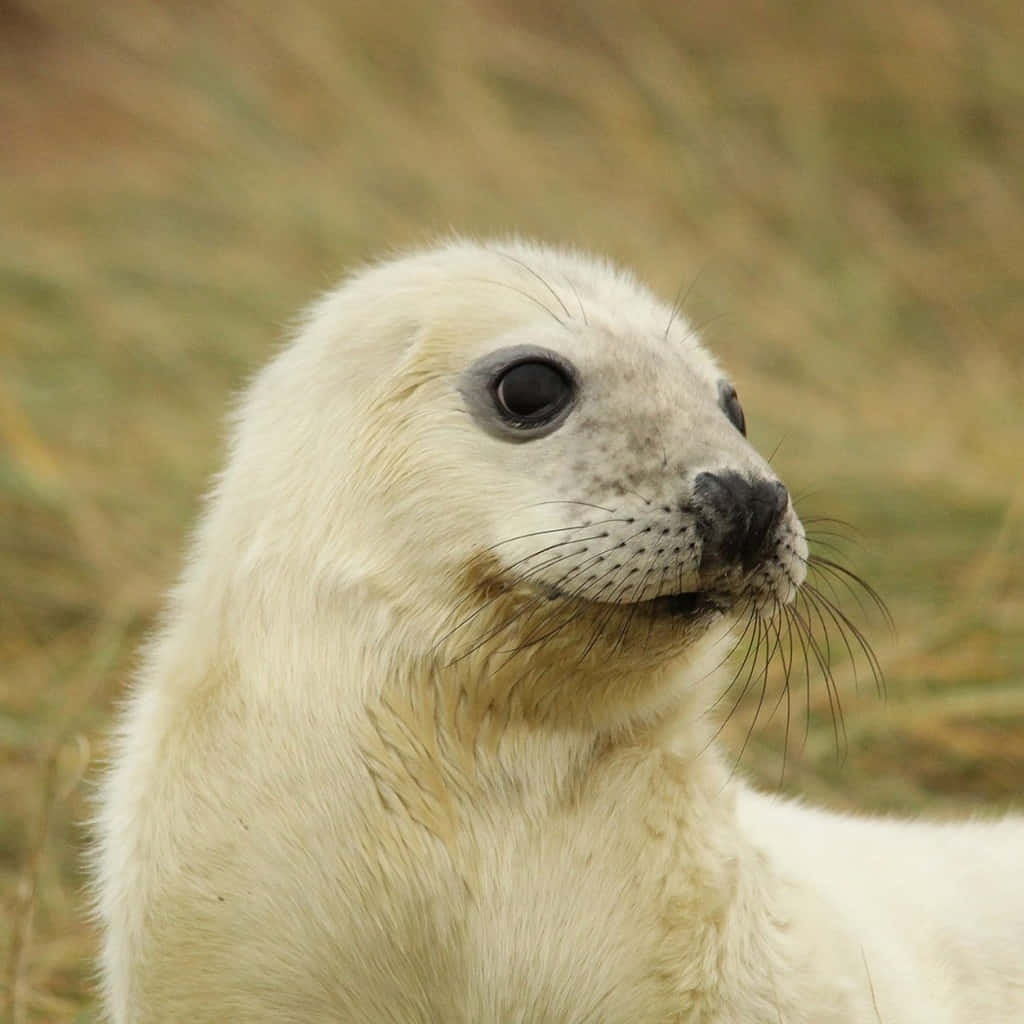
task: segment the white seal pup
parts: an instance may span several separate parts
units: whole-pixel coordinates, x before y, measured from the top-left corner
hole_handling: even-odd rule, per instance
[[[747,441],[737,394],[685,324],[630,277],[599,261],[519,243],[450,243],[365,270],[316,306],[297,339],[259,375],[237,413],[228,465],[216,482],[188,564],[126,708],[101,804],[96,872],[105,1006],[114,1024],[277,1022],[633,1024],[637,1022],[967,1024],[1024,1020],[1024,830],[1018,823],[928,827],[836,817],[758,795],[734,779],[717,754],[704,713],[716,697],[707,647],[712,625],[740,618],[770,655],[781,625],[801,626],[795,596],[805,583],[808,544],[785,487]]]

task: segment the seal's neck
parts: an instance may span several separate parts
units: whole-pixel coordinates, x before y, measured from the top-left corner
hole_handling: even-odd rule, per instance
[[[272,714],[294,714],[301,720],[342,722],[396,786],[403,774],[434,781],[439,790],[505,784],[549,794],[564,791],[598,757],[620,747],[648,747],[701,765],[712,761],[704,711],[714,698],[705,663],[694,648],[676,661],[649,662],[602,658],[571,651],[556,656],[542,645],[510,654],[504,636],[457,657],[432,642],[413,614],[404,614],[367,584],[338,593],[295,581],[286,601],[256,575],[244,586],[215,589],[211,581],[193,577],[181,588],[175,626],[191,638],[190,669],[168,673],[180,678],[225,680]]]
[[[560,799],[593,775],[595,765],[623,751],[668,756],[699,771],[709,770],[720,786],[703,708],[709,698],[707,688],[689,682],[684,670],[698,671],[694,663],[663,664],[625,671],[542,657],[508,658],[507,652],[482,650],[469,657],[447,662],[438,652],[409,651],[381,660],[383,644],[359,644],[360,678],[378,673],[363,695],[359,713],[365,717],[369,760],[389,764],[395,786],[406,776],[436,780],[438,803],[444,793],[510,792],[518,800],[534,805]],[[372,636],[376,631],[368,629],[355,635]]]

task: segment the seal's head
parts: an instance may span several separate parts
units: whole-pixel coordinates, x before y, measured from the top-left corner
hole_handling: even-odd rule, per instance
[[[748,442],[736,390],[682,320],[627,274],[578,254],[515,243],[452,243],[370,268],[319,304],[296,342],[263,373],[247,401],[233,463],[220,487],[229,496],[233,474],[246,475],[231,517],[246,571],[287,575],[288,588],[244,585],[260,597],[263,615],[274,602],[296,608],[305,594],[345,609],[341,626],[376,615],[374,641],[450,663],[485,658],[490,676],[502,657],[540,673],[586,664],[590,676],[650,670],[688,650],[716,619],[748,610],[767,616],[791,600],[805,577],[806,537],[784,486]]]

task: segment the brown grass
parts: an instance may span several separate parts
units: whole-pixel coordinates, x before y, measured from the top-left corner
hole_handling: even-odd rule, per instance
[[[104,726],[178,558],[197,495],[217,459],[225,399],[269,353],[296,309],[353,262],[452,228],[484,234],[511,230],[602,250],[633,266],[669,298],[692,283],[687,311],[737,378],[755,443],[768,450],[807,511],[848,519],[859,536],[845,557],[886,595],[898,627],[894,637],[869,616],[865,624],[888,676],[888,703],[855,693],[850,665],[839,660],[849,750],[837,761],[824,687],[813,681],[807,743],[790,742],[785,785],[835,804],[916,811],[1013,802],[1024,779],[1024,484],[1024,279],[1024,13],[1012,0],[831,4],[764,1],[561,5],[534,0],[396,4],[227,2],[65,4],[50,0],[0,0],[0,292],[0,915],[1,1005],[14,1022],[90,1020],[89,963],[95,939],[83,916],[81,855],[88,816],[84,761],[102,756]],[[781,713],[755,730],[743,767],[771,786],[780,776]],[[729,730],[738,751],[750,717],[745,708]]]

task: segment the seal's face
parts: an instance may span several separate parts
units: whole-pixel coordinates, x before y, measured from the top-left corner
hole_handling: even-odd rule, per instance
[[[805,576],[807,553],[804,531],[783,485],[745,439],[745,420],[735,390],[683,326],[645,292],[632,284],[632,302],[611,307],[595,296],[578,295],[576,316],[571,314],[573,291],[549,315],[524,302],[526,323],[482,340],[457,378],[457,389],[476,433],[472,459],[479,460],[478,479],[502,481],[488,497],[497,504],[481,573],[487,583],[521,599],[517,619],[505,629],[520,642],[535,642],[561,621],[588,622],[593,643],[602,620],[624,648],[631,634],[675,636],[685,643],[719,616],[752,608],[766,615],[792,600]],[[553,272],[549,266],[537,271],[548,282],[571,281],[572,265]],[[512,276],[510,286],[527,288],[529,272]]]
[[[645,665],[680,652],[721,615],[749,612],[767,621],[791,601],[805,577],[808,547],[784,486],[746,440],[744,416],[733,386],[679,317],[625,273],[577,255],[539,247],[456,243],[383,264],[351,282],[322,303],[298,343],[273,365],[251,397],[249,421],[263,426],[246,467],[249,494],[254,476],[273,497],[254,508],[261,520],[245,534],[247,558],[264,549],[301,553],[319,592],[361,592],[349,608],[371,599],[401,624],[410,647],[429,652],[444,638],[449,653],[543,645],[545,658],[554,650],[593,649],[597,658],[643,650]]]

